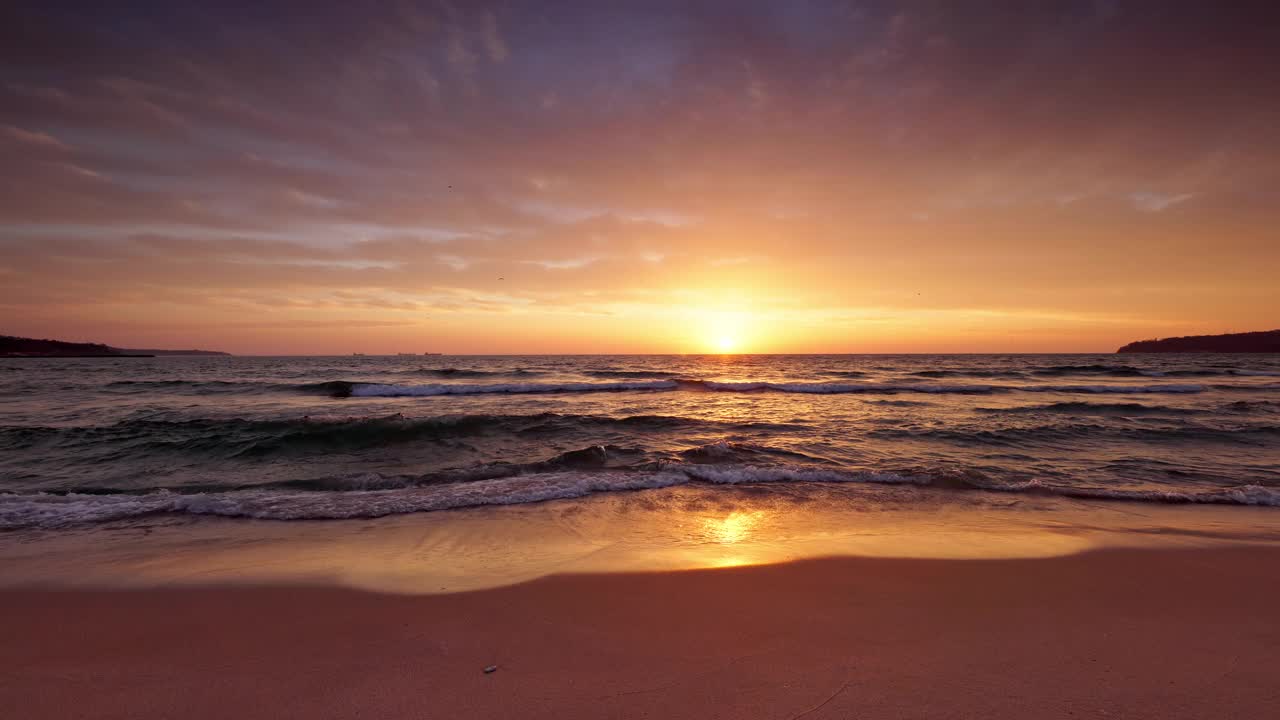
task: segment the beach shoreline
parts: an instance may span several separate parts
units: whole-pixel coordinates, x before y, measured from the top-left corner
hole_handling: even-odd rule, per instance
[[[781,494],[769,486],[687,486],[603,493],[572,499],[345,520],[286,521],[161,514],[122,521],[10,533],[0,548],[0,588],[137,589],[195,586],[326,586],[404,594],[452,593],[512,585],[556,574],[651,572],[762,565],[828,557],[947,559],[1022,559],[1054,557],[1107,548],[1280,547],[1280,514],[1269,508],[1088,501],[1050,497],[1019,497],[980,491],[957,493],[929,487],[813,484],[792,484]]]
[[[410,717],[639,718],[1117,717],[1138,718],[1268,717],[1280,714],[1280,694],[1270,670],[1280,646],[1273,601],[1280,589],[1280,550],[1272,546],[1157,550],[1107,549],[1049,558],[985,560],[833,558],[761,566],[667,572],[557,575],[505,587],[439,595],[396,595],[316,586],[208,587],[129,590],[0,590],[0,704],[21,718]]]

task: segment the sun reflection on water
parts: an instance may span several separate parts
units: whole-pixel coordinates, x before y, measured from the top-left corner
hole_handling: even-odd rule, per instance
[[[706,518],[703,522],[704,529],[708,537],[715,542],[722,544],[735,544],[748,539],[764,514],[760,509],[752,512],[734,511],[724,518]]]

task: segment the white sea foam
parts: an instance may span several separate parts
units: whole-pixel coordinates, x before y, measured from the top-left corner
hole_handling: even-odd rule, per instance
[[[162,491],[140,495],[34,494],[0,495],[0,529],[39,527],[52,528],[117,520],[157,513],[174,513],[277,520],[367,518],[398,514],[478,506],[516,504],[581,497],[592,493],[665,487],[690,482],[690,477],[680,472],[609,473],[562,472],[525,475],[460,483],[381,490],[314,491],[252,490],[183,494]]]
[[[515,383],[493,384],[438,384],[416,385],[381,384],[355,384],[350,391],[352,396],[369,397],[429,396],[491,394],[567,393],[650,390],[675,390],[678,384],[672,380],[650,381],[598,383]]]
[[[517,504],[581,497],[592,493],[669,487],[697,480],[720,484],[798,481],[823,482],[928,483],[928,476],[833,470],[795,466],[760,467],[752,466],[676,464],[655,472],[560,472],[531,474],[476,481],[378,490],[297,491],[287,490],[248,490],[184,494],[162,491],[139,495],[51,494],[40,493],[0,495],[0,529],[64,526],[111,521],[158,513],[180,513],[277,520],[361,518],[478,506]],[[352,489],[375,484],[362,475],[359,482],[347,483]]]
[[[754,392],[767,391],[802,394],[886,394],[909,393],[938,394],[984,394],[1001,391],[1132,394],[1137,393],[1199,393],[1206,387],[1196,384],[1115,385],[1109,384],[1081,385],[996,385],[974,384],[787,382],[753,381],[653,380],[624,382],[461,384],[436,384],[414,385],[365,383],[352,385],[351,395],[361,397],[398,397],[495,394],[570,393],[598,392],[700,390],[719,392]]]
[[[1106,488],[1089,487],[1079,488],[1051,485],[1035,480],[1020,483],[983,485],[982,489],[1005,492],[1038,492],[1075,498],[1197,504],[1219,504],[1280,507],[1280,488],[1262,486],[1252,484],[1243,486],[1195,491],[1181,490]]]
[[[931,475],[786,465],[769,466],[673,463],[653,472],[559,472],[531,474],[447,484],[368,490],[304,491],[271,489],[183,494],[161,491],[138,495],[57,494],[0,494],[0,530],[61,527],[114,521],[160,513],[176,513],[273,520],[352,519],[480,506],[520,504],[581,497],[596,493],[662,488],[696,482],[730,485],[753,483],[860,483],[928,486],[939,479]],[[981,490],[1040,493],[1079,498],[1156,502],[1280,506],[1280,488],[1251,485],[1207,490],[1148,490],[1063,487],[1035,481],[1012,484],[986,483],[972,477],[959,485]]]

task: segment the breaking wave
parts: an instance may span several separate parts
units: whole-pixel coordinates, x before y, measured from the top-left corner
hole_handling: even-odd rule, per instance
[[[562,393],[638,391],[649,390],[675,390],[679,385],[674,381],[639,381],[635,382],[590,383],[531,383],[406,385],[367,383],[356,383],[351,385],[349,395],[357,397],[398,397],[421,396],[499,394]]]
[[[1214,389],[1230,391],[1280,391],[1280,383],[1262,383],[1258,384],[1243,384],[1239,385],[1229,384],[1216,384],[1212,386]]]
[[[669,379],[675,377],[675,373],[662,371],[634,370],[590,370],[581,373],[588,376],[599,378],[642,379],[658,378],[661,379]]]
[[[1173,393],[1198,393],[1206,390],[1203,385],[1175,384],[1131,385],[1005,385],[914,383],[855,383],[749,381],[735,382],[681,379],[623,382],[507,383],[477,384],[437,384],[409,385],[337,381],[304,386],[307,391],[322,391],[340,397],[418,397],[454,395],[564,393],[651,391],[774,392],[804,394],[889,394],[910,393],[933,394],[988,394],[1001,392],[1111,393],[1118,394]],[[1267,389],[1271,386],[1254,385],[1244,389]]]
[[[1130,378],[1144,377],[1159,378],[1166,377],[1177,378],[1237,376],[1244,377],[1263,376],[1280,376],[1280,371],[1272,371],[1229,368],[1182,368],[1162,370],[1124,365],[1101,364],[1043,366],[1019,369],[949,368],[934,369],[912,372],[910,376],[932,378],[1021,378],[1029,376],[1049,378],[1079,376]]]
[[[312,520],[364,518],[482,506],[519,504],[584,497],[591,494],[661,488],[697,482],[720,485],[783,483],[861,483],[931,487],[941,490],[974,490],[1059,496],[1073,498],[1140,502],[1280,506],[1280,489],[1255,485],[1203,490],[1166,490],[1066,487],[1035,481],[1004,483],[990,481],[977,473],[923,473],[844,469],[797,465],[700,464],[677,462],[642,471],[575,471],[536,472],[453,483],[423,483],[405,479],[390,479],[371,473],[327,481],[324,490],[261,488],[227,491],[181,493],[165,490],[136,494],[38,493],[0,494],[0,529],[53,528],[114,521],[163,513],[175,513],[272,520]]]
[[[525,369],[517,369],[506,371],[489,371],[449,367],[447,368],[425,368],[411,369],[400,371],[399,375],[429,377],[445,379],[462,378],[503,377],[521,376],[526,377],[542,375],[541,372]]]
[[[999,408],[989,408],[983,407],[975,408],[976,412],[995,414],[1037,414],[1042,413],[1080,415],[1110,415],[1123,416],[1146,415],[1185,415],[1202,414],[1208,411],[1202,409],[1173,407],[1135,403],[1108,403],[1076,401],[1026,406],[1018,406]]]
[[[646,415],[620,417],[542,413],[526,415],[452,415],[412,418],[399,415],[347,418],[307,417],[275,420],[229,419],[199,419],[179,421],[131,420],[104,426],[79,427],[0,426],[0,449],[17,450],[91,447],[118,457],[171,453],[246,459],[304,452],[350,452],[385,446],[468,439],[486,435],[563,435],[620,432],[641,433],[716,431],[783,431],[804,426],[757,422],[724,422],[683,417]]]
[[[203,514],[284,520],[356,517],[537,501],[690,483],[762,485],[743,492],[800,496],[938,501],[969,490],[1129,501],[1280,505],[1280,364],[1270,357],[1019,356],[841,359],[822,356],[719,358],[618,356],[403,359],[286,358],[112,362],[106,372],[89,363],[26,363],[3,378],[0,434],[0,528],[55,527],[159,513]],[[840,492],[803,483],[845,483]],[[1045,503],[994,501],[1035,510]]]
[[[965,377],[990,379],[991,378],[1021,378],[1026,377],[1024,373],[1016,370],[993,370],[971,369],[937,369],[908,373],[912,376],[928,378],[942,378]]]
[[[884,439],[929,439],[972,445],[1027,447],[1091,441],[1097,443],[1123,441],[1127,442],[1158,443],[1215,442],[1258,446],[1273,444],[1280,436],[1280,426],[1252,426],[1229,428],[1187,425],[1176,427],[1117,427],[1098,424],[1056,424],[1040,426],[987,429],[970,429],[951,427],[920,429],[891,428],[874,430],[868,433],[872,437]]]

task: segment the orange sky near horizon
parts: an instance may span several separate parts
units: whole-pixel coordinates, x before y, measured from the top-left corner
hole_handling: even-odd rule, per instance
[[[1280,325],[1280,103],[1277,46],[1250,12],[1195,3],[1111,2],[965,7],[903,2],[700,3],[408,3],[382,10],[318,4],[303,24],[278,7],[232,10],[176,3],[135,16],[125,9],[0,11],[0,146],[0,333],[137,347],[207,348],[245,354],[796,352],[1105,352],[1144,338],[1271,329]]]

